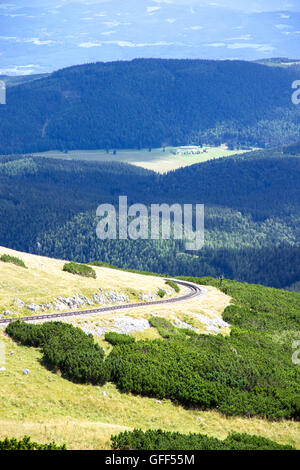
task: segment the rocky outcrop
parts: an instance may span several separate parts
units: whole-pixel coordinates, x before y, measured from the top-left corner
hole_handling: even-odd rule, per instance
[[[25,308],[29,311],[35,313],[66,312],[72,310],[79,310],[82,308],[91,307],[96,306],[94,307],[109,305],[130,303],[129,297],[125,294],[121,292],[117,292],[111,289],[104,291],[101,287],[100,289],[89,297],[76,293],[72,296],[66,297],[59,296],[50,302],[39,304],[32,303],[28,304],[18,298],[14,300],[14,305],[19,311]],[[149,292],[145,294],[140,294],[138,298],[144,302],[149,302],[157,300],[159,297],[157,293]],[[16,316],[20,313],[15,313],[9,310],[4,310],[1,315],[8,316]],[[167,290],[161,289],[168,295],[175,293],[173,288]]]
[[[17,308],[22,308],[26,305],[25,304],[22,300],[18,299],[16,299],[15,301],[14,299],[14,304],[15,304]]]
[[[157,293],[153,293],[149,292],[146,294],[141,294],[138,298],[145,302],[154,301],[159,297]],[[169,289],[159,289],[164,292],[165,292],[166,295],[171,295],[175,292],[173,288]]]
[[[174,326],[181,329],[190,329],[196,331],[196,328],[191,325],[190,324],[180,320],[181,319],[176,318],[173,322]]]
[[[118,304],[129,303],[130,301],[129,297],[125,294],[116,292],[113,290],[104,291],[101,287],[98,292],[92,294],[91,298],[77,293],[70,297],[64,297],[60,296],[56,298],[51,302],[40,304],[26,304],[21,299],[16,299],[14,303],[18,309],[26,308],[28,310],[34,313],[52,311],[62,312],[70,310],[76,310],[90,306],[94,306],[112,304]],[[2,315],[14,315],[12,311],[6,310]]]
[[[119,317],[114,318],[114,324],[107,327],[99,326],[94,323],[88,323],[81,325],[75,325],[80,327],[86,334],[91,334],[98,337],[103,336],[106,332],[111,331],[119,333],[128,334],[137,331],[143,331],[146,329],[151,328],[150,324],[147,320],[143,319],[139,319],[130,317]]]
[[[208,332],[214,332],[219,333],[220,328],[230,328],[230,324],[226,322],[221,318],[220,317],[210,318],[202,314],[198,314],[194,313],[193,315],[202,323],[205,325]]]
[[[5,310],[1,313],[5,316],[8,316],[13,317],[17,315],[16,313],[9,310]]]
[[[26,305],[26,308],[31,311],[35,313],[36,312],[40,310],[40,306],[35,304],[29,304],[31,305]]]

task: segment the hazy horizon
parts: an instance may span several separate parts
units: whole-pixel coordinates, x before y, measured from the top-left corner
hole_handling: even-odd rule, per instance
[[[118,0],[58,0],[55,5],[49,0],[45,0],[41,3],[36,0],[27,0],[25,5],[18,0],[12,3],[0,2],[0,74],[17,75],[50,72],[67,66],[100,61],[131,60],[135,58],[172,58],[232,60],[258,60],[273,57],[286,57],[294,60],[298,57],[300,29],[300,5],[293,1],[277,0],[259,0],[249,3],[244,0],[223,0],[222,4],[205,0],[129,0],[125,4]]]

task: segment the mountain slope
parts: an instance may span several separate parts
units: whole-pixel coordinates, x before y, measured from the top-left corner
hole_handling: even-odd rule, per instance
[[[136,380],[126,382],[133,385],[144,377],[144,383],[158,376],[161,385],[160,373],[170,367],[171,356],[161,352],[178,348],[178,354],[188,351],[192,364],[197,357],[200,362],[193,372],[192,377],[218,384],[220,393],[225,386],[230,388],[230,395],[225,395],[226,410],[216,410],[215,404],[188,408],[174,403],[167,397],[157,397],[157,390],[152,397],[137,394],[132,394],[127,390],[120,393],[121,385],[113,379],[102,386],[88,384],[72,383],[60,374],[46,368],[42,360],[42,350],[20,344],[14,341],[0,329],[0,340],[6,351],[5,364],[0,363],[1,384],[0,399],[0,437],[20,437],[25,433],[41,441],[54,440],[59,443],[65,442],[69,449],[95,449],[109,448],[110,435],[128,429],[160,429],[185,433],[198,431],[201,422],[201,433],[224,439],[230,431],[244,432],[270,438],[279,443],[300,447],[299,424],[291,419],[275,420],[276,414],[299,417],[299,408],[297,404],[298,368],[291,363],[292,341],[297,338],[300,295],[269,288],[224,280],[222,284],[217,280],[211,278],[193,279],[208,290],[208,295],[186,303],[174,312],[174,305],[168,311],[153,307],[139,313],[139,319],[149,319],[153,314],[178,323],[180,319],[191,324],[198,329],[201,321],[225,318],[230,321],[232,333],[228,335],[203,334],[198,336],[195,330],[190,339],[185,339],[176,327],[171,335],[161,336],[158,327],[129,333],[137,339],[132,347],[115,348],[118,355],[129,354],[125,363],[133,364],[131,374]],[[36,279],[27,279],[26,296],[34,295],[45,275],[55,283],[61,294],[69,294],[64,278],[58,279],[62,261],[16,252],[1,247],[0,251],[23,258],[31,272],[36,274]],[[133,288],[140,282],[147,282],[156,287],[161,278],[115,271],[98,267],[99,283],[113,282],[113,276]],[[74,325],[93,335],[100,324],[112,330],[113,320],[119,317],[118,312],[104,318],[100,315],[74,320]],[[12,265],[14,276],[3,288],[12,296],[19,295],[18,288],[22,282],[23,268]],[[145,377],[142,370],[151,358],[149,352],[155,346],[156,376],[147,367]],[[111,353],[113,347],[103,340],[103,330],[101,336],[95,335],[94,340],[104,348],[106,357]],[[146,337],[147,347],[137,368],[139,346]],[[175,367],[167,380],[173,380],[177,373]],[[135,315],[128,311],[127,318],[132,322]],[[181,377],[181,381],[191,379],[190,375]],[[269,415],[269,421],[256,415]],[[27,376],[21,372],[26,368],[30,370]],[[195,387],[195,382],[189,382],[190,388]],[[249,399],[249,408],[243,404]],[[156,362],[159,354],[162,361]],[[227,417],[224,412],[234,416]],[[90,329],[93,323],[95,330]]]
[[[280,287],[296,286],[300,279],[299,214],[299,196],[300,161],[298,157],[282,154],[280,149],[249,153],[244,156],[229,157],[196,165],[163,176],[131,165],[112,163],[91,163],[76,161],[58,161],[53,159],[22,157],[2,157],[0,167],[0,243],[11,248],[38,253],[48,256],[85,262],[101,260],[121,267],[167,273],[171,275],[225,275],[230,278]],[[128,205],[138,202],[149,206],[153,203],[205,203],[205,246],[199,252],[187,253],[181,240],[98,240],[96,236],[96,210],[99,204],[110,203],[117,207],[119,195],[128,195]]]
[[[238,61],[220,61],[140,59],[126,62],[98,63],[67,68],[40,79],[7,88],[7,105],[0,107],[0,154],[22,153],[54,149],[139,148],[194,143],[219,143],[227,142],[234,146],[245,145],[260,146],[289,143],[298,139],[300,125],[298,108],[291,103],[291,85],[298,75],[285,69]]]
[[[56,299],[74,297],[91,297],[99,291],[108,292],[113,291],[128,298],[128,302],[137,302],[141,295],[155,294],[159,290],[167,287],[163,278],[110,269],[105,267],[92,267],[96,273],[95,279],[71,274],[63,271],[64,261],[20,252],[6,248],[0,246],[0,256],[7,254],[20,259],[25,263],[26,269],[9,262],[0,261],[0,283],[1,289],[0,312],[9,311],[18,316],[35,314],[34,310],[27,308],[28,305],[48,305],[49,308],[41,307],[35,311],[42,313],[56,313],[55,305],[64,307],[63,311],[69,311],[70,307],[62,304]],[[71,310],[92,308],[86,301],[84,305],[74,305]],[[94,308],[99,307],[100,302],[93,302]],[[115,303],[120,302],[120,297]]]

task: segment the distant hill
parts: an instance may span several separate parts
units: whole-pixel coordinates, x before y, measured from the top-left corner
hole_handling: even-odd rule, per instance
[[[283,148],[283,153],[285,154],[296,155],[300,155],[300,142],[299,142],[292,144]]]
[[[49,74],[33,74],[29,75],[12,76],[6,75],[0,75],[0,80],[5,82],[7,87],[8,86],[13,86],[18,85],[39,79],[47,77]]]
[[[300,128],[299,119],[300,110],[291,103],[291,84],[298,77],[292,70],[241,61],[170,60],[157,59],[140,59],[129,62],[98,63],[65,68],[38,80],[32,80],[7,89],[7,106],[0,106],[0,154],[27,153],[52,149],[143,148],[170,145],[199,144],[203,143],[217,145],[226,142],[234,149],[242,145],[262,147],[287,144],[298,140]]]
[[[162,175],[133,166],[114,162],[96,163],[27,157],[0,157],[0,245],[53,257],[84,262],[99,260],[122,267],[179,275],[212,275],[216,277],[223,273],[227,278],[279,287],[295,286],[300,280],[300,186],[300,158],[283,154],[281,149],[268,149],[201,163]],[[135,203],[192,203],[205,204],[205,245],[201,251],[189,253],[181,240],[98,240],[96,236],[96,208],[103,203],[118,204],[118,195],[128,195],[128,205]]]
[[[273,58],[260,59],[258,60],[252,62],[268,65],[274,64],[281,65],[300,64],[300,59],[291,59],[283,57],[275,57]]]

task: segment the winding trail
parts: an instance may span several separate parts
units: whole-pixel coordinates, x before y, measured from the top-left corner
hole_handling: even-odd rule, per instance
[[[108,307],[104,307],[93,309],[58,313],[32,316],[28,316],[20,318],[25,322],[30,322],[38,320],[49,320],[59,318],[76,316],[89,315],[99,313],[105,313],[120,310],[140,308],[147,306],[151,306],[161,304],[183,302],[201,296],[206,295],[206,291],[202,289],[196,284],[187,281],[183,281],[175,279],[171,279],[165,278],[165,280],[170,280],[180,285],[189,289],[189,292],[183,295],[164,300],[161,300],[149,302],[142,302],[131,304],[120,305],[116,305]],[[6,318],[0,320],[0,324],[8,324],[11,322],[15,321],[19,318]]]

